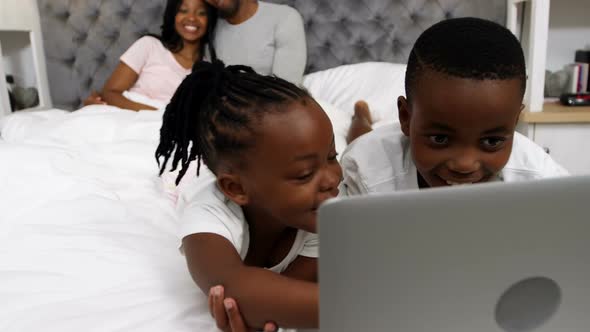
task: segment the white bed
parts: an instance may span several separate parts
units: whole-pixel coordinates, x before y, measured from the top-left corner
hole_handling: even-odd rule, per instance
[[[96,109],[101,107],[88,107],[72,114],[59,111],[23,114],[6,122],[10,129],[0,145],[1,202],[0,215],[0,331],[126,331],[131,330],[154,331],[189,331],[190,327],[182,325],[189,321],[196,290],[185,271],[184,262],[177,250],[178,241],[175,235],[175,212],[171,203],[162,195],[153,154],[157,141],[161,113]]]
[[[0,120],[0,309],[0,331],[19,332],[55,331],[60,332],[99,331],[200,331],[195,313],[202,310],[201,294],[190,278],[177,247],[175,208],[165,190],[168,186],[158,177],[154,154],[159,136],[161,112],[129,112],[101,106],[93,106],[71,113],[58,110],[22,114]],[[432,0],[356,0],[336,1],[268,0],[294,6],[303,16],[306,34],[309,72],[329,68],[333,69],[306,75],[304,84],[328,113],[334,125],[337,148],[341,153],[355,100],[364,98],[371,105],[373,117],[379,124],[397,120],[396,97],[403,93],[404,66],[387,63],[357,63],[365,61],[405,62],[415,39],[426,27],[444,18],[466,16],[486,17],[501,22],[505,15],[505,0]],[[158,32],[165,0],[134,1],[120,0],[38,0],[52,102],[63,109],[75,109],[91,90],[100,89],[115,66],[121,53],[135,40],[147,32]],[[196,179],[189,187],[199,185]]]
[[[153,155],[158,142],[162,111],[131,112],[107,106],[90,106],[72,113],[59,110],[15,114],[0,121],[0,189],[0,331],[195,331],[198,326],[194,313],[200,310],[207,310],[197,298],[202,296],[190,278],[178,249],[179,240],[176,236],[176,213],[174,205],[167,196]],[[381,122],[396,121],[395,99],[403,90],[404,66],[384,63],[366,63],[340,67],[306,76],[305,84],[326,110],[334,123],[338,150],[342,151],[354,101],[360,98],[367,99],[374,107],[374,117]]]

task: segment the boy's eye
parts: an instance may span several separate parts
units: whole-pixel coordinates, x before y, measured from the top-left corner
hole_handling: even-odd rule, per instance
[[[503,145],[503,143],[507,140],[503,137],[487,137],[489,138],[484,138],[481,140],[481,144],[487,149],[497,149]]]
[[[429,136],[429,138],[432,143],[436,145],[445,145],[447,144],[449,140],[448,136],[444,135],[433,135]]]

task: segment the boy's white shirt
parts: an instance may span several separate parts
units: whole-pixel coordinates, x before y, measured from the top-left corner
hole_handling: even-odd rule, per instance
[[[354,195],[391,192],[414,189],[418,189],[418,182],[417,171],[411,155],[409,140],[403,133],[399,124],[390,124],[376,129],[356,139],[344,152],[341,161],[344,176],[343,185],[346,195]],[[567,171],[553,160],[544,150],[522,134],[515,132],[512,152],[509,160],[498,176],[498,181],[514,182],[569,175]]]
[[[211,233],[219,235],[228,240],[235,247],[241,258],[245,259],[248,250],[250,238],[248,224],[245,219],[241,207],[230,200],[218,189],[215,178],[211,177],[208,183],[193,191],[188,190],[182,193],[179,201],[180,221],[178,236],[180,240],[189,235],[199,233]],[[291,249],[285,258],[278,264],[268,269],[278,273],[282,272],[299,256],[317,258],[319,254],[318,250],[319,243],[317,235],[299,229]]]

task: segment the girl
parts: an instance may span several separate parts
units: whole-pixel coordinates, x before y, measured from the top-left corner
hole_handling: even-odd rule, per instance
[[[194,63],[202,59],[205,53],[205,47],[208,46],[209,56],[215,58],[215,52],[212,46],[213,31],[216,23],[216,14],[214,9],[202,0],[168,0],[164,13],[161,36],[145,36],[136,41],[121,57],[121,61],[103,87],[102,96],[94,93],[84,102],[85,105],[94,104],[107,104],[130,110],[156,110],[153,106],[132,101],[122,94],[126,91],[135,92],[154,100],[160,104],[167,104],[180,82],[189,74]]]
[[[336,158],[333,130],[328,117],[307,92],[284,80],[273,76],[260,76],[247,66],[225,66],[220,61],[196,63],[192,73],[180,85],[165,112],[156,157],[163,172],[171,158],[173,169],[180,167],[177,183],[185,175],[191,161],[197,160],[197,176],[203,163],[214,173],[214,180],[191,197],[183,212],[180,228],[181,250],[186,257],[189,272],[202,291],[199,331],[215,330],[215,323],[208,312],[206,294],[213,285],[224,285],[225,293],[238,301],[245,320],[249,326],[258,327],[271,320],[283,327],[313,328],[318,326],[317,248],[316,223],[318,207],[322,202],[337,195],[342,173]]]

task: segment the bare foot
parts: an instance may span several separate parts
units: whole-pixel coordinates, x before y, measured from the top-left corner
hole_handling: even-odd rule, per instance
[[[372,120],[369,108],[369,106],[364,100],[360,100],[355,103],[354,108],[354,117],[365,120],[369,126],[372,125]]]
[[[351,143],[355,139],[372,130],[372,120],[368,104],[364,100],[360,100],[355,103],[354,108],[354,113],[348,133],[346,140],[347,143]]]

